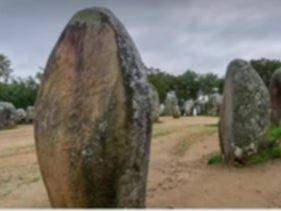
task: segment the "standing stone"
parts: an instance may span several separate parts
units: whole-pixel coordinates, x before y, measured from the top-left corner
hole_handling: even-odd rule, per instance
[[[269,93],[263,81],[250,64],[242,60],[234,60],[229,65],[227,71],[224,85],[223,98],[220,115],[219,131],[221,148],[224,158],[227,163],[231,163],[235,160],[239,160],[241,161],[248,156],[253,154],[259,151],[261,144],[265,141],[269,126]]]
[[[28,123],[32,123],[34,119],[34,106],[28,106],[26,110],[26,122]]]
[[[281,68],[278,68],[274,73],[272,76],[270,83],[270,89],[269,87],[270,92],[271,106],[271,121],[273,125],[277,126],[281,126]]]
[[[160,116],[164,116],[165,114],[165,105],[164,104],[160,104],[159,110],[160,114]]]
[[[192,112],[194,105],[194,101],[192,99],[188,99],[190,100],[185,101],[184,106],[184,115],[187,116],[191,115],[192,113]]]
[[[25,122],[27,115],[26,111],[22,108],[20,108],[16,110],[17,118],[17,123],[21,123]]]
[[[159,109],[160,105],[160,102],[158,93],[155,87],[151,84],[150,85],[150,96],[152,104],[152,121],[155,122],[159,122],[160,108]]]
[[[16,126],[17,122],[17,115],[15,106],[12,103],[8,102],[0,101],[0,128],[12,127]]]
[[[218,92],[214,92],[216,93],[211,94],[209,98],[208,105],[208,112],[206,112],[210,115],[215,115],[215,116],[219,115],[220,108],[222,101],[222,97]]]
[[[178,105],[178,101],[175,91],[169,91],[166,96],[165,103],[165,110],[164,112],[166,116],[173,116],[175,118],[179,118],[181,116],[180,109]]]
[[[145,207],[146,183],[150,148],[151,128],[151,107],[147,77],[139,54],[134,44],[123,25],[119,21],[109,10],[102,8],[91,8],[80,11],[74,15],[64,30],[49,58],[37,99],[35,111],[35,135],[38,158],[43,179],[46,186],[50,201],[53,207],[74,207],[78,208],[97,207],[139,207]]]

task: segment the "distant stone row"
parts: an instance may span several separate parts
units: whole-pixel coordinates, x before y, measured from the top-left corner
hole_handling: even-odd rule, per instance
[[[171,91],[167,92],[166,97],[164,104],[160,104],[159,97],[156,89],[152,84],[150,86],[152,105],[153,122],[159,122],[159,116],[171,116],[175,118],[178,118],[182,116],[212,115],[216,116],[219,115],[220,108],[222,101],[222,96],[219,94],[217,89],[214,89],[214,92],[208,96],[201,95],[200,94],[196,100],[190,99],[186,100],[180,107],[179,101],[176,95],[175,91]]]
[[[16,109],[14,105],[12,104],[13,103],[0,101],[0,129],[9,127],[13,127],[21,123],[31,123],[33,120],[33,110],[34,110],[33,106],[29,106],[25,109],[21,108]]]

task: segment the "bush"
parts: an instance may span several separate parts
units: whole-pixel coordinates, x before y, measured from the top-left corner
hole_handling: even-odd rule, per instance
[[[272,127],[269,132],[268,137],[269,141],[279,141],[281,138],[281,127]]]
[[[213,156],[209,158],[208,163],[210,165],[221,164],[225,163],[224,162],[223,158],[221,154],[215,154],[217,155],[213,155]]]
[[[22,108],[26,109],[28,105],[29,106],[33,106],[35,102],[39,85],[32,77],[28,77],[30,78],[24,79],[20,78],[14,79],[9,83],[0,83],[0,101],[10,102],[17,108]]]

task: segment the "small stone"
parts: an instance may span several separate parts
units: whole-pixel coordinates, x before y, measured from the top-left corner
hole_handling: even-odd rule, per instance
[[[179,118],[181,116],[180,109],[178,103],[178,99],[176,95],[175,91],[169,91],[166,96],[165,103],[165,112],[164,110],[165,116],[171,116],[175,118]]]
[[[16,108],[15,107],[12,103],[8,102],[6,102],[0,101],[0,129],[3,128],[8,127],[12,127],[16,126],[18,117],[17,114]]]

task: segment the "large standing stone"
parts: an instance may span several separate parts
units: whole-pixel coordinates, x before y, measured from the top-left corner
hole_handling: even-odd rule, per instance
[[[151,105],[149,97],[149,89],[145,69],[138,52],[134,44],[123,25],[119,21],[109,10],[102,8],[93,8],[83,10],[74,15],[62,33],[48,61],[36,103],[35,114],[35,135],[37,152],[41,171],[52,206],[59,207],[145,207],[146,182],[148,167],[151,132]]]
[[[281,68],[278,68],[274,73],[272,76],[270,83],[270,89],[269,87],[270,92],[271,106],[271,122],[276,126],[281,126]]]
[[[166,116],[173,116],[175,118],[179,118],[181,116],[180,109],[178,103],[178,101],[175,91],[169,91],[168,93],[167,91],[165,102],[165,110],[164,112]]]
[[[160,102],[158,93],[155,87],[151,84],[150,85],[150,96],[152,104],[152,121],[155,122],[159,122],[160,110]]]
[[[242,160],[248,156],[258,152],[262,143],[266,140],[266,136],[269,126],[269,93],[263,81],[250,64],[242,60],[234,60],[229,65],[227,71],[224,85],[223,100],[221,108],[219,128],[221,149],[225,160],[227,163],[231,163],[235,160]]]

